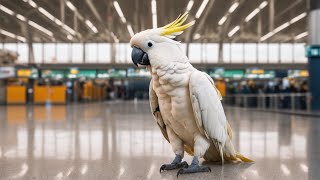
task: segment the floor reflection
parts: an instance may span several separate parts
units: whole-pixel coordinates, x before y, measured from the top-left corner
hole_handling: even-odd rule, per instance
[[[170,145],[165,141],[150,114],[148,102],[115,102],[113,103],[87,104],[63,106],[8,106],[0,109],[0,177],[7,179],[34,177],[41,177],[45,179],[63,179],[67,177],[75,179],[174,179],[176,171],[159,174],[158,169],[161,164],[171,162],[173,155]],[[200,176],[204,178],[234,179],[315,179],[319,174],[319,135],[320,123],[314,118],[286,115],[233,108],[226,108],[227,116],[233,128],[235,147],[243,154],[253,159],[257,162],[251,165],[245,164],[227,164],[223,166],[211,164],[214,173],[208,173],[186,176],[191,179]],[[187,156],[185,160],[190,161],[192,157]]]

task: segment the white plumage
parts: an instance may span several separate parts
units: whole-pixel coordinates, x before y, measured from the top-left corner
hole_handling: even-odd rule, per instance
[[[236,160],[250,162],[252,161],[235,152],[232,142],[232,131],[227,121],[221,101],[222,98],[213,81],[206,73],[196,70],[189,62],[189,60],[183,51],[180,43],[171,39],[174,36],[181,34],[182,30],[192,25],[194,21],[181,27],[182,23],[179,19],[162,28],[154,29],[143,31],[133,36],[130,42],[132,47],[136,48],[137,52],[148,55],[149,64],[147,67],[152,75],[152,79],[150,83],[149,93],[151,111],[164,136],[170,143],[175,154],[181,157],[183,157],[185,151],[194,156],[193,164],[198,165],[197,159],[203,157],[207,160],[214,161],[234,161]],[[138,58],[143,56],[135,54],[135,60]],[[180,19],[186,20],[185,13]],[[174,165],[175,161],[167,167]],[[198,168],[196,172],[203,170]],[[186,172],[195,172],[194,170]]]

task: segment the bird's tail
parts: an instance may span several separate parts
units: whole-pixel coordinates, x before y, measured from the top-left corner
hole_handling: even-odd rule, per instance
[[[243,162],[254,162],[254,161],[242,155],[238,152],[236,152],[236,158],[241,160]]]

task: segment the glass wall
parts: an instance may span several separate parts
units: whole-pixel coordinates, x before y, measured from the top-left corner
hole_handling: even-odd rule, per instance
[[[191,43],[189,47],[189,58],[191,63],[260,63],[307,63],[307,59],[305,56],[305,44],[301,43],[292,44],[288,43],[224,43],[222,46],[222,60],[219,61],[219,44],[215,43]],[[33,54],[35,63],[111,63],[111,58],[112,44],[106,43],[33,43]],[[117,63],[126,64],[131,63],[131,48],[129,43],[119,43],[115,45],[115,62]],[[17,52],[19,54],[18,59],[18,63],[28,63],[29,53],[27,44],[23,43],[2,43],[2,48]],[[182,44],[181,48],[184,53],[186,50],[186,44]]]

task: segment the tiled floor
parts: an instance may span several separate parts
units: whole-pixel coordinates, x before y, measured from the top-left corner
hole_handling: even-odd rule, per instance
[[[174,156],[168,143],[164,140],[149,111],[148,101],[135,103],[131,102],[122,102],[87,104],[64,106],[36,106],[32,107],[20,106],[0,106],[0,179],[83,179],[87,180],[98,179],[176,179],[176,170],[159,173],[159,169],[162,164],[171,162]],[[320,119],[316,118],[288,115],[233,108],[226,108],[227,117],[233,127],[235,147],[243,154],[255,160],[255,164],[227,164],[223,166],[216,164],[209,164],[212,169],[212,173],[202,173],[178,176],[181,179],[320,179]],[[184,158],[190,163],[192,157],[188,156]]]

